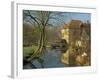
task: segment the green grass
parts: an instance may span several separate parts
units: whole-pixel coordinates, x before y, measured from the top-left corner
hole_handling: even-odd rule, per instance
[[[35,50],[37,50],[38,46],[34,45],[26,47],[23,47],[23,56],[24,58],[28,56],[33,53],[34,53]],[[48,48],[51,48],[51,45],[49,44],[45,46]]]
[[[23,57],[27,57],[28,56],[36,50],[38,46],[35,46],[34,45],[27,47],[23,47]]]

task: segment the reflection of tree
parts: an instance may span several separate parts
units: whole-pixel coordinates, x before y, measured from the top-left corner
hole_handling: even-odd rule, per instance
[[[37,26],[37,27],[39,30],[40,31],[40,35],[38,43],[38,47],[37,48],[33,53],[28,59],[28,61],[30,61],[37,57],[38,58],[42,55],[44,50],[45,50],[46,46],[46,26],[50,26],[48,25],[54,26],[60,24],[64,24],[63,20],[61,20],[63,16],[62,14],[64,13],[55,12],[43,11],[34,11],[24,10],[23,19],[27,21],[27,20],[31,23],[33,24],[31,25]],[[51,24],[54,22],[57,22],[55,24]]]

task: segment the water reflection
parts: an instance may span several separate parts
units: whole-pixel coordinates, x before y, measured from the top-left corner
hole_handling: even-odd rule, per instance
[[[62,45],[59,47],[53,49],[51,48],[46,48],[45,52],[46,53],[39,58],[40,59],[35,59],[31,61],[31,63],[26,64],[28,65],[24,65],[24,69],[28,69],[41,68],[51,68],[66,67],[70,67],[81,66],[85,66],[89,65],[89,58],[86,52],[83,51],[82,53],[82,48],[78,48],[73,46],[69,46],[67,43],[66,45]]]

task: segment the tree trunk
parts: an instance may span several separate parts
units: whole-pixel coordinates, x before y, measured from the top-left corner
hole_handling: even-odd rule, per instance
[[[45,45],[45,43],[46,39],[45,41],[46,38],[45,27],[44,25],[41,31],[40,36],[38,47],[38,48],[28,60],[29,61],[33,60],[35,57],[40,57],[42,55],[45,48],[46,43]]]

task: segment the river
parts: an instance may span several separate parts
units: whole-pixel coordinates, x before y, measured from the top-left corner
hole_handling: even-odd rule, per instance
[[[48,49],[44,52],[46,53],[42,56],[41,55],[41,59],[43,59],[43,64],[44,68],[53,68],[64,67],[64,65],[65,64],[61,63],[61,58],[62,54],[60,49]],[[36,69],[42,68],[40,62],[39,64],[38,60],[33,60],[31,65],[30,63],[28,64],[23,66],[23,69],[35,69],[38,68]]]

